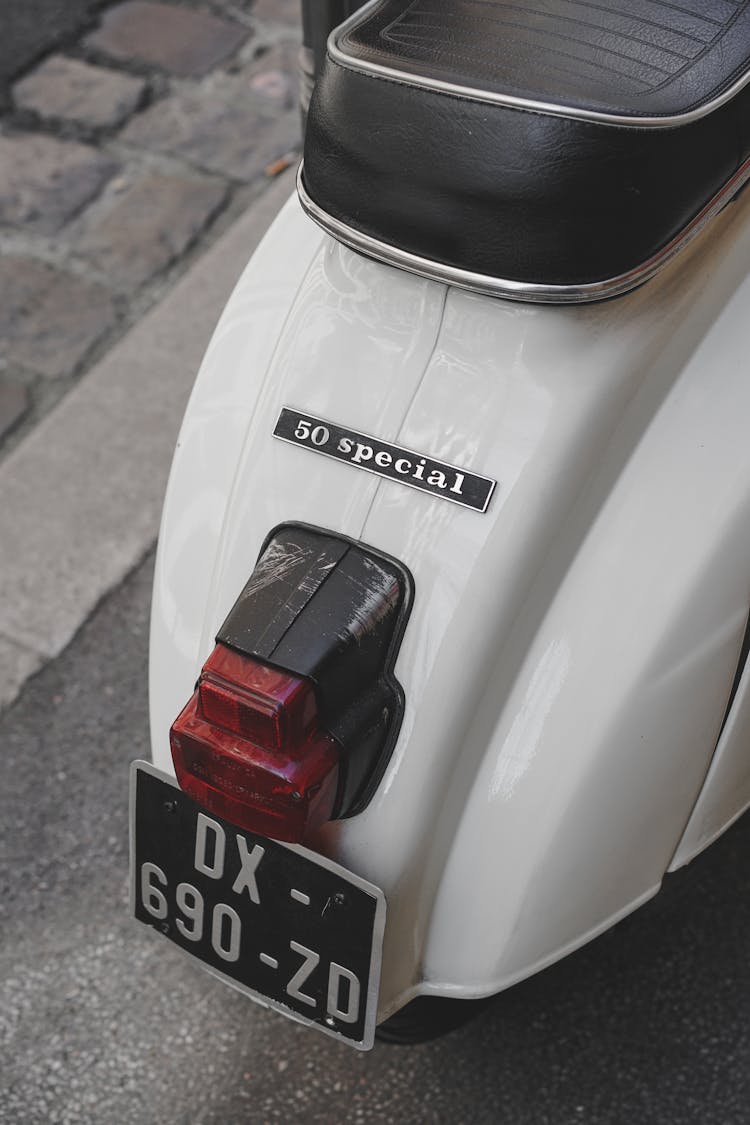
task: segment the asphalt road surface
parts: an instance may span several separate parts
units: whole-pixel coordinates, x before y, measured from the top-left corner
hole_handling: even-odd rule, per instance
[[[129,760],[147,755],[146,680],[147,618],[151,565],[150,559],[104,604],[61,657],[28,684],[17,704],[0,719],[0,1121],[21,1125],[40,1123],[249,1123],[438,1122],[478,1125],[745,1125],[750,1119],[750,816],[690,867],[669,879],[658,898],[586,949],[502,997],[471,1024],[437,1042],[410,1048],[379,1046],[366,1056],[264,1010],[207,976],[160,936],[130,919],[127,910],[127,781]]]

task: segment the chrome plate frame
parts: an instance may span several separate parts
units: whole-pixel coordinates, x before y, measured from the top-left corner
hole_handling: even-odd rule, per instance
[[[321,1022],[307,1018],[303,1014],[252,988],[203,960],[188,948],[175,942],[176,947],[194,963],[198,963],[207,972],[261,1005],[274,1010],[306,1026],[314,1028],[358,1050],[370,1050],[374,1043],[386,909],[385,897],[382,891],[371,883],[324,856],[314,852],[303,846],[271,840],[275,848],[282,848],[303,857],[306,861],[333,873],[346,883],[363,891],[375,900],[375,909],[367,993],[365,1003],[364,1033],[361,1040],[356,1040]],[[131,914],[135,917],[137,904],[136,883],[137,878],[135,825],[137,780],[139,772],[146,773],[168,785],[187,800],[175,778],[154,766],[151,762],[136,760],[130,764],[130,845],[129,901]]]

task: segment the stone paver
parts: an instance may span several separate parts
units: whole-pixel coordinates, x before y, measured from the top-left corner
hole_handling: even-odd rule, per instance
[[[282,24],[296,28],[300,27],[301,17],[301,6],[299,0],[255,0],[252,10],[253,16],[265,22]]]
[[[297,105],[299,86],[297,63],[299,48],[296,44],[279,44],[265,52],[252,62],[242,73],[253,93],[281,106],[290,109]]]
[[[0,223],[44,234],[54,234],[77,212],[96,195],[116,169],[116,163],[92,147],[74,142],[64,142],[48,136],[26,133],[0,137]]]
[[[100,28],[87,37],[86,44],[113,57],[160,67],[176,75],[185,77],[202,75],[234,53],[248,36],[248,30],[239,25],[213,16],[209,12],[142,0],[128,1],[104,12]]]
[[[29,405],[30,400],[27,388],[22,385],[0,378],[0,438],[8,434],[24,415]]]
[[[6,361],[49,377],[58,377],[72,373],[93,345],[115,322],[115,310],[111,296],[103,287],[31,259],[9,256],[0,258],[0,354]]]
[[[155,105],[131,121],[121,136],[126,142],[146,148],[160,150],[183,158],[198,166],[247,182],[261,174],[266,165],[300,144],[300,124],[297,110],[288,110],[281,116],[266,100],[253,95],[246,81],[237,78],[210,92],[192,91],[175,95],[166,101]]]
[[[294,161],[300,147],[297,70],[301,26],[299,0],[10,0],[0,22],[14,44],[19,21],[45,21],[55,5],[72,9],[65,36],[48,36],[39,25],[34,55],[11,51],[0,102],[0,463],[23,443],[72,382],[162,295],[207,241],[217,215],[220,227],[235,217],[259,195],[265,183]]]
[[[143,79],[62,56],[52,56],[14,86],[14,99],[19,108],[30,110],[45,118],[71,121],[96,128],[119,126],[132,112],[143,95],[146,83]]]
[[[116,198],[111,208],[89,224],[77,245],[78,252],[108,274],[110,283],[119,288],[129,288],[144,282],[183,253],[221,207],[226,197],[227,189],[223,183],[154,173],[132,183]]]

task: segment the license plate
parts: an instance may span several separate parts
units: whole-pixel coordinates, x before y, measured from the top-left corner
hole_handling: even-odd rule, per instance
[[[262,1003],[364,1050],[373,1046],[386,902],[381,890],[329,860],[306,849],[257,836],[204,811],[178,788],[175,780],[146,762],[136,761],[131,766],[131,907],[138,921],[153,926],[223,980]]]

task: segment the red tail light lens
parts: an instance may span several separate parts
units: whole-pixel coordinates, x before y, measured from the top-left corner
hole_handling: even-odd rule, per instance
[[[315,722],[317,709],[313,688],[309,681],[251,659],[222,645],[217,645],[203,669],[198,688],[203,714],[207,721],[243,737],[268,750],[282,750],[285,745],[301,743]]]
[[[197,690],[171,728],[170,743],[179,786],[206,809],[243,828],[282,840],[299,842],[335,815],[339,775],[339,747],[335,740],[318,726],[316,699],[312,683],[218,644],[202,671]]]

